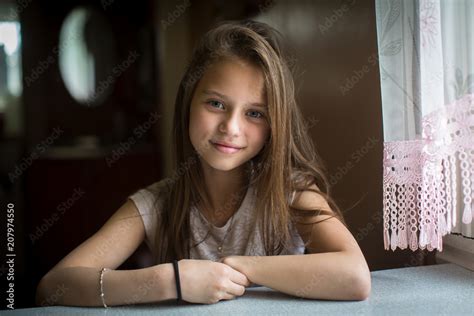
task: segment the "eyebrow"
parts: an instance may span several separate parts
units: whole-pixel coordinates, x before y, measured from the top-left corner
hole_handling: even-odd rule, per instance
[[[228,100],[229,100],[229,97],[218,92],[214,90],[206,89],[207,90],[203,90],[202,93],[208,95],[216,95],[223,99]],[[249,103],[249,105],[254,106],[261,107],[265,109],[267,109],[267,106],[264,104],[257,102],[253,102],[255,103]]]

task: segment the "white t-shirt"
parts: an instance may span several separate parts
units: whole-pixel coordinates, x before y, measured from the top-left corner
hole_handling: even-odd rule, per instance
[[[263,240],[263,235],[259,228],[256,221],[256,212],[254,212],[254,207],[256,199],[254,186],[250,186],[238,210],[226,223],[223,227],[218,227],[211,224],[208,221],[196,207],[191,207],[190,219],[191,231],[191,239],[190,244],[194,245],[201,241],[198,245],[190,249],[190,259],[203,259],[216,261],[223,257],[232,255],[243,256],[265,256]],[[127,197],[134,202],[140,214],[144,224],[146,236],[145,241],[151,252],[155,255],[156,248],[155,243],[156,228],[162,209],[162,201],[158,200],[155,207],[155,199],[160,189],[166,182],[166,178],[148,186]],[[292,242],[287,242],[288,247],[283,250],[281,255],[289,255],[304,254],[305,250],[304,243],[295,227],[293,223],[290,223],[290,233],[292,237]],[[222,253],[218,252],[218,248],[225,238],[222,248]],[[206,236],[210,232],[206,239],[202,241]]]

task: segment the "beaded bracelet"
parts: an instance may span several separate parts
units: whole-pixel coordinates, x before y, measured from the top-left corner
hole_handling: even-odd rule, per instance
[[[99,281],[100,285],[100,294],[102,302],[104,308],[108,308],[108,307],[105,302],[103,287],[103,275],[106,270],[111,270],[107,268],[102,268],[100,273],[100,277]]]

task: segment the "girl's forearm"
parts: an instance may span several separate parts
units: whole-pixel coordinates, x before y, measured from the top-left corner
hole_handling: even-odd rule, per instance
[[[169,263],[136,270],[108,270],[104,272],[103,279],[103,286],[105,302],[109,306],[156,302],[169,299],[176,298],[176,290],[174,276],[174,271],[171,263]],[[99,279],[101,268],[79,267],[69,267],[51,271],[43,278],[38,286],[36,298],[36,303],[41,306],[50,305],[91,306],[103,306],[100,294],[100,288]]]
[[[252,283],[256,283],[290,295],[313,299],[346,300],[364,300],[369,296],[371,285],[370,272],[363,257],[346,252],[331,252],[302,255],[265,256],[238,256],[226,258],[225,263],[245,274]]]

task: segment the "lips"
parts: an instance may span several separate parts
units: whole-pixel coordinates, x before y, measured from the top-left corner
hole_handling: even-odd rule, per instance
[[[233,144],[225,142],[215,142],[211,141],[212,144],[213,142],[213,144],[221,146],[230,148],[235,149],[242,149],[242,147],[237,146]]]
[[[232,154],[237,152],[241,150],[242,148],[243,147],[238,147],[234,145],[229,146],[227,145],[222,145],[224,144],[228,144],[230,143],[225,143],[217,142],[215,143],[211,141],[210,142],[219,152],[227,154]],[[236,147],[233,147],[234,146]]]

